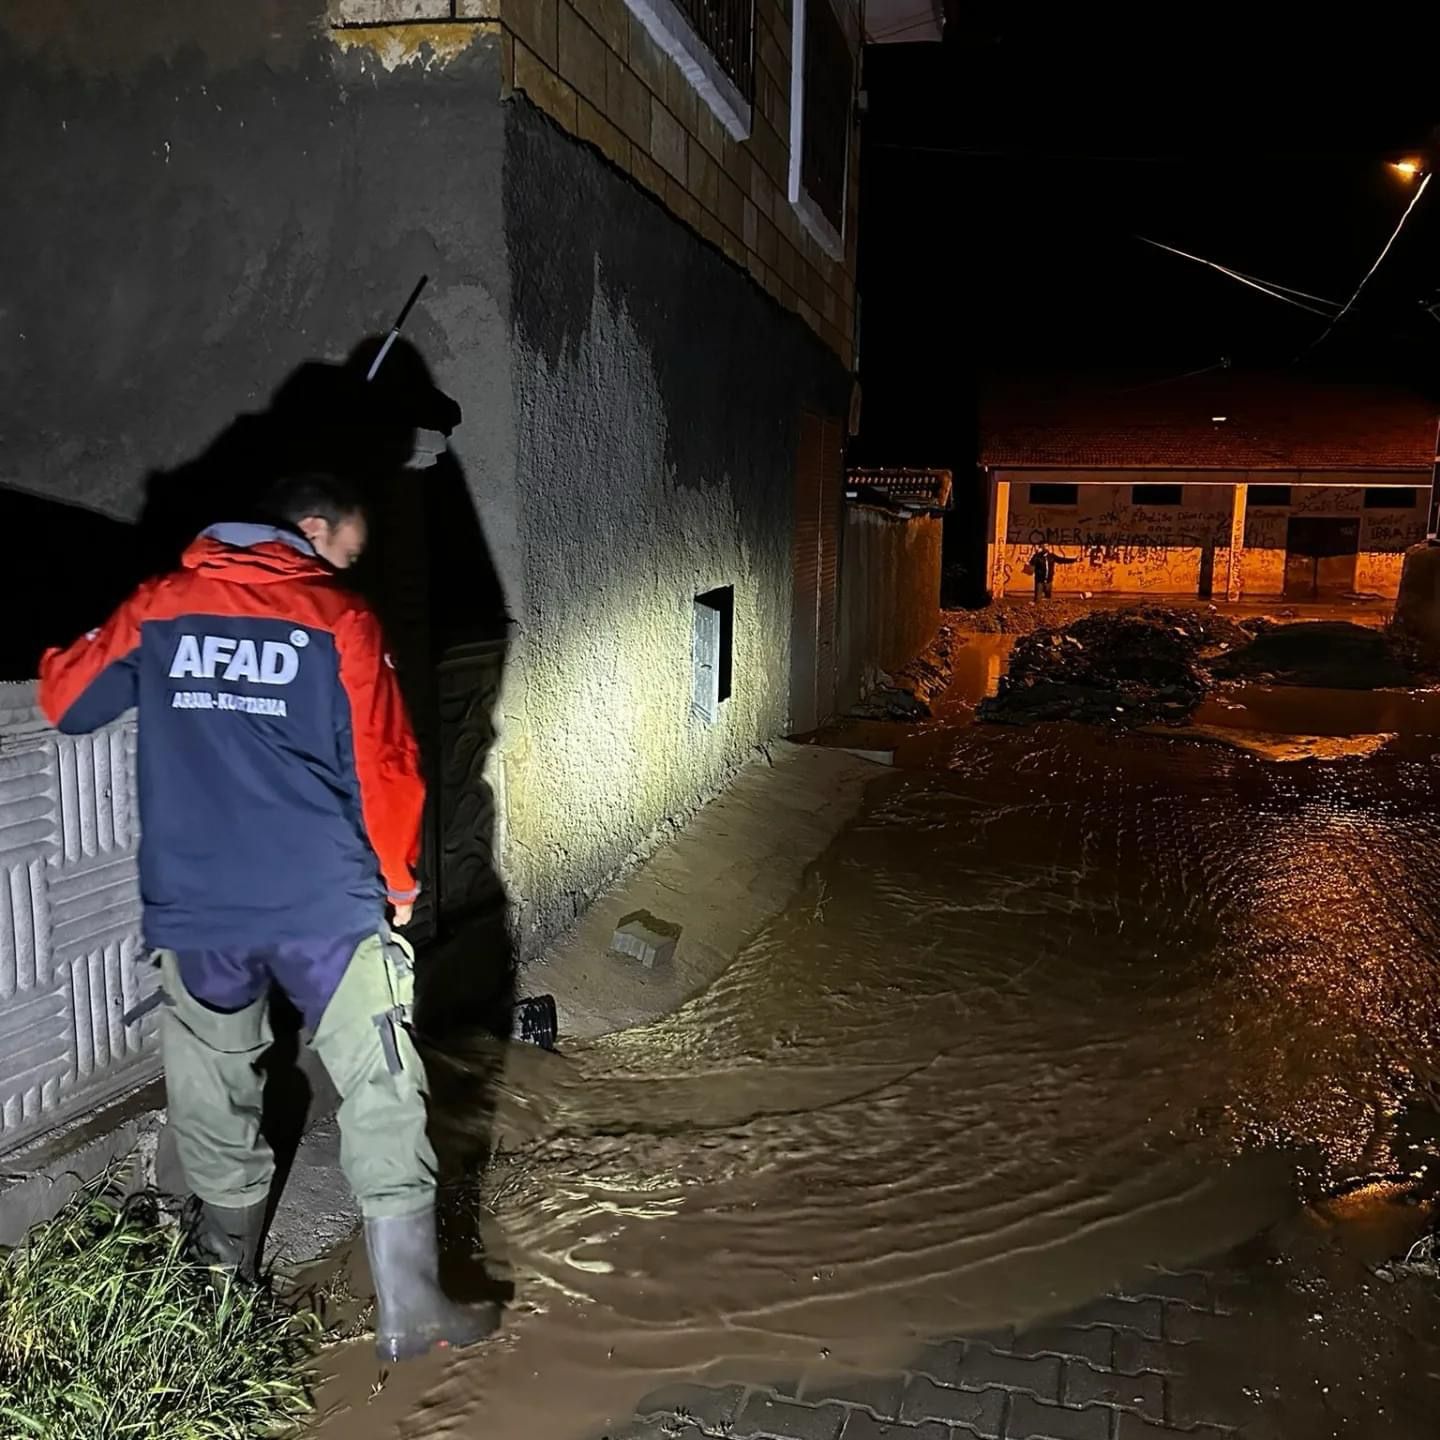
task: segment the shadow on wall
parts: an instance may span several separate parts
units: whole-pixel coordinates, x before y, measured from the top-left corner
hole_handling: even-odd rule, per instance
[[[382,339],[372,336],[340,364],[307,361],[283,381],[265,411],[239,416],[195,460],[148,477],[141,516],[135,525],[32,495],[0,489],[0,529],[13,540],[8,562],[10,594],[26,601],[11,607],[0,637],[0,678],[31,678],[45,646],[66,643],[104,618],[143,578],[173,568],[193,535],[216,521],[250,518],[273,479],[299,469],[327,469],[346,476],[363,489],[372,514],[372,542],[365,558],[348,576],[374,604],[385,626],[419,739],[430,793],[414,937],[422,944],[416,1026],[433,1054],[434,1128],[446,1173],[459,1178],[487,1151],[494,1080],[513,1012],[515,967],[505,892],[495,864],[495,802],[485,775],[506,656],[508,621],[503,587],[460,465],[444,441],[462,421],[460,406],[436,386],[419,351],[403,341],[393,345],[373,383],[364,379]],[[276,1014],[277,1046],[267,1065],[267,1131],[284,1174],[316,1097],[294,1063],[301,1049],[297,1015]]]

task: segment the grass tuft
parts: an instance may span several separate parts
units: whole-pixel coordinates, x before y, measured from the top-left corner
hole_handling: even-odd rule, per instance
[[[103,1182],[76,1195],[54,1219],[33,1229],[22,1246],[0,1258],[0,1434],[56,1440],[250,1440],[293,1434],[312,1407],[310,1366],[316,1335],[314,1316],[292,1312],[265,1290],[240,1284],[185,1257],[185,1229],[165,1223],[151,1194],[117,1199]]]

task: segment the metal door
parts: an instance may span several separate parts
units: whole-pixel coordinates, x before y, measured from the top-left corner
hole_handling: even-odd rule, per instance
[[[1358,559],[1359,519],[1301,516],[1288,521],[1284,593],[1287,598],[1306,600],[1353,593]]]

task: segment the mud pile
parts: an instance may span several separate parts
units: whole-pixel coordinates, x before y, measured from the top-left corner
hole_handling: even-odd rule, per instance
[[[954,667],[954,652],[960,638],[951,624],[943,624],[925,652],[892,675],[882,675],[880,685],[849,711],[853,717],[868,719],[920,720],[932,717],[935,703],[950,685]]]
[[[1009,598],[975,609],[950,610],[946,613],[953,627],[966,634],[996,634],[1029,635],[1046,628],[1059,628],[1091,613],[1093,608],[1083,597],[1063,597],[1046,600],[1034,600]]]
[[[1394,633],[1341,622],[1279,623],[1263,617],[1236,622],[1215,612],[1145,606],[1093,613],[1063,627],[1042,629],[1016,642],[1009,669],[996,697],[981,704],[979,719],[1014,724],[1067,720],[1129,728],[1161,723],[1184,724],[1205,695],[1226,682],[1362,690],[1414,687],[1426,680],[1410,647]]]
[[[979,718],[1006,724],[1066,719],[1128,727],[1186,720],[1211,686],[1203,657],[1249,643],[1251,634],[1231,621],[1195,612],[1141,606],[1131,610],[1095,612],[1059,629],[1042,629],[1018,641],[996,697],[981,704]]]
[[[1388,632],[1341,622],[1317,622],[1285,625],[1261,619],[1250,624],[1255,636],[1246,647],[1216,658],[1211,667],[1215,679],[1286,685],[1362,690],[1409,687],[1417,682],[1414,662],[1402,641]]]

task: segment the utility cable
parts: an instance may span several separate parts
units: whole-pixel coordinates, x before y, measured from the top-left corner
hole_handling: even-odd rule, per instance
[[[1322,333],[1296,360],[1312,352],[1324,342],[1354,305],[1361,292],[1383,262],[1430,182],[1433,174],[1427,173],[1382,249],[1350,297]]]

